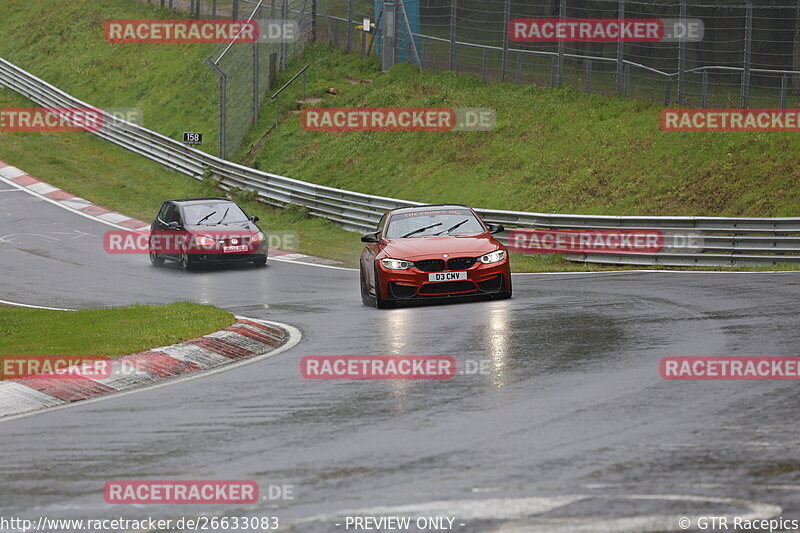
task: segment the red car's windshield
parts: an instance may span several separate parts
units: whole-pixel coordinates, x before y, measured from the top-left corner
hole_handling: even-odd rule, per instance
[[[385,235],[387,239],[425,237],[441,235],[465,235],[482,233],[486,229],[470,209],[450,208],[447,209],[436,209],[412,211],[395,213],[390,216]]]

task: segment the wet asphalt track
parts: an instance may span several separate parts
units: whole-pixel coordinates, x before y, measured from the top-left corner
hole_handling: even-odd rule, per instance
[[[516,276],[513,300],[378,311],[361,305],[356,272],[270,261],[267,268],[242,267],[185,273],[175,267],[151,268],[147,256],[111,256],[102,252],[102,233],[111,228],[0,184],[0,299],[54,307],[90,307],[188,300],[211,303],[248,316],[285,322],[300,327],[304,339],[296,348],[264,362],[159,389],[0,423],[0,516],[170,518],[199,512],[279,516],[285,532],[345,531],[335,513],[357,509],[362,514],[455,515],[455,532],[521,531],[677,530],[677,516],[702,514],[800,515],[800,422],[800,384],[789,382],[664,382],[658,375],[658,361],[666,355],[799,355],[800,274],[631,273]],[[190,506],[111,507],[103,503],[103,484],[110,479],[252,479],[261,484],[293,484],[295,498],[239,509]],[[334,381],[302,379],[299,364],[302,355],[452,355],[461,363],[485,360],[489,373],[429,381]],[[375,512],[372,507],[407,506]]]

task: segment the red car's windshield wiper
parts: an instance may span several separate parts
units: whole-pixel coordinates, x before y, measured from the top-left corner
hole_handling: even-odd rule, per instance
[[[452,231],[456,229],[470,220],[471,219],[465,219],[446,230],[435,234],[437,236],[442,234],[445,233],[449,234]]]
[[[402,236],[401,238],[406,238],[416,234],[438,226],[442,225],[442,223],[437,223],[429,226],[423,227],[415,230],[409,233]]]

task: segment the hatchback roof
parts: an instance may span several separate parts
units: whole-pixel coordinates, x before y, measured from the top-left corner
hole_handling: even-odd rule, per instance
[[[396,208],[389,211],[390,212],[408,211],[421,210],[426,210],[432,208],[469,208],[469,206],[465,204],[429,204],[425,205],[413,206]]]
[[[171,202],[180,204],[203,203],[212,203],[229,202],[233,201],[223,197],[200,197],[196,198],[188,198],[168,200]]]

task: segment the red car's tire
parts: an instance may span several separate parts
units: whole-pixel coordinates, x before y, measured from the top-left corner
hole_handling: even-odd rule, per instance
[[[512,287],[511,279],[509,279],[509,281],[508,290],[499,293],[494,296],[493,297],[494,300],[499,300],[508,299],[512,297],[513,288]]]
[[[360,269],[360,287],[362,302],[364,305],[371,306],[375,306],[375,302],[373,297],[369,293],[366,287],[366,283],[364,275],[363,266]]]
[[[376,265],[374,274],[375,296],[375,306],[379,309],[387,309],[394,308],[396,302],[392,300],[382,298],[380,288],[380,280],[378,270]]]

